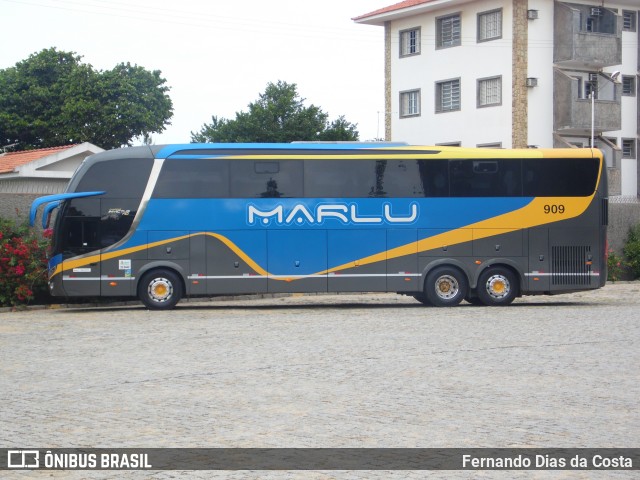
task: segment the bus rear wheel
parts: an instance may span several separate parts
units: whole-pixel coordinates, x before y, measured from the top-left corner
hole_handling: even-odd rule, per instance
[[[173,309],[182,297],[183,293],[183,289],[181,280],[177,274],[170,270],[162,269],[158,269],[147,273],[143,276],[138,288],[138,295],[143,304],[150,309],[159,310]]]
[[[466,277],[463,272],[456,268],[443,266],[436,268],[427,275],[425,286],[425,296],[431,304],[437,307],[457,306],[467,295],[468,287],[468,282]]]
[[[516,276],[511,270],[501,267],[491,267],[484,271],[480,276],[478,280],[477,293],[479,299],[487,306],[505,306],[511,304],[518,294],[518,282]]]

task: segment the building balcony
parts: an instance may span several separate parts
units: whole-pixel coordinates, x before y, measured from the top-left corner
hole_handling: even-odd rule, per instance
[[[610,66],[622,64],[622,19],[613,11],[604,7],[555,2],[554,42],[554,63],[561,68],[586,69],[596,70]]]
[[[594,131],[597,136],[604,132],[620,130],[622,121],[621,110],[621,85],[614,83],[608,75],[599,73],[570,72],[554,69],[554,131],[559,134],[566,135],[573,135],[590,136],[592,125],[592,102],[590,95],[592,91],[595,97],[593,102],[594,120]]]

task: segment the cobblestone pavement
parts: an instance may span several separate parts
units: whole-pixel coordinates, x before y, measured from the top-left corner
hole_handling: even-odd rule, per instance
[[[389,294],[330,295],[224,301],[183,302],[172,312],[150,312],[140,306],[38,310],[0,314],[0,447],[463,447],[640,447],[640,282],[622,282],[597,291],[550,297],[526,297],[505,308],[476,307],[465,304],[449,309],[428,308],[407,297]],[[633,478],[629,472],[247,472],[47,472],[10,472],[14,478],[235,478],[536,478]]]

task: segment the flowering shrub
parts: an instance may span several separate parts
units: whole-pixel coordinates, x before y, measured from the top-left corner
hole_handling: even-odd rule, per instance
[[[11,221],[0,219],[0,306],[13,306],[25,304],[34,299],[36,295],[45,291],[47,282],[47,265],[46,254],[49,244],[50,231],[46,231],[44,235],[39,235],[34,231],[25,226],[20,226]]]
[[[607,258],[608,276],[607,280],[613,282],[620,280],[625,272],[626,268],[626,264],[622,258],[622,257],[615,253],[613,249],[609,249],[607,253]]]
[[[630,228],[625,246],[623,247],[623,251],[627,260],[627,264],[635,278],[640,278],[640,224]]]

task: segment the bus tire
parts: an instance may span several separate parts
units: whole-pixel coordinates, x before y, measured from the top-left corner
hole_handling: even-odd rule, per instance
[[[432,305],[428,299],[426,297],[424,293],[416,293],[412,295],[415,299],[423,304],[423,305],[428,306],[432,306]]]
[[[143,304],[150,309],[159,310],[166,310],[174,308],[182,297],[183,293],[182,279],[174,272],[167,269],[157,269],[144,274],[138,286],[138,295]]]
[[[478,280],[477,293],[479,299],[487,306],[505,306],[511,304],[518,294],[519,287],[517,277],[510,269],[498,266],[496,267],[491,267],[482,272]]]
[[[455,267],[443,266],[433,269],[427,276],[425,284],[425,295],[428,301],[433,305],[437,307],[443,307],[456,306],[464,299],[467,294],[468,288],[468,282],[464,273]]]

